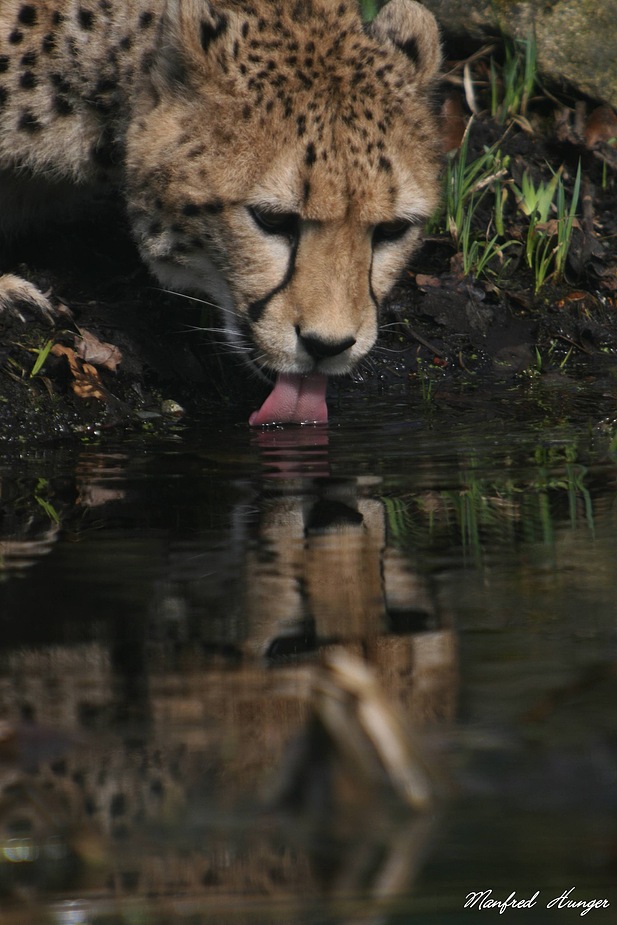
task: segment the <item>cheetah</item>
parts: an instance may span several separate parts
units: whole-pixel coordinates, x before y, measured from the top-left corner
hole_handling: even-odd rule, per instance
[[[380,306],[421,239],[422,227],[437,205],[440,162],[439,132],[432,91],[442,62],[435,18],[415,0],[390,0],[368,26],[353,0],[0,0],[0,241],[91,202],[107,190],[120,197],[141,257],[164,287],[211,298],[218,304],[228,343],[275,384],[265,403],[250,417],[250,424],[327,422],[326,385],[328,377],[349,372],[375,345]],[[24,302],[49,315],[51,303],[27,281],[5,272],[0,278],[0,312],[19,313]]]

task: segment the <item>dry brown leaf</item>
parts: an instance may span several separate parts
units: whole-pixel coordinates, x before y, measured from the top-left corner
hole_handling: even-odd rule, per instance
[[[603,142],[608,143],[617,138],[617,115],[610,105],[603,105],[596,108],[590,115],[587,120],[584,130],[585,141],[588,147],[592,147]]]
[[[91,332],[80,328],[80,337],[76,339],[76,352],[78,356],[86,362],[109,370],[115,372],[119,363],[123,360],[121,352],[117,346],[101,341]]]
[[[543,233],[548,237],[553,237],[557,235],[559,230],[559,219],[550,219],[545,222],[538,222],[535,227],[536,230]],[[580,230],[581,226],[579,220],[575,217],[572,222],[572,227]]]
[[[564,301],[572,303],[576,302],[585,301],[589,298],[589,294],[582,291],[576,290],[569,293],[564,297]]]
[[[64,356],[67,360],[73,374],[77,366],[75,351],[71,348],[65,346],[57,343],[51,348],[51,354],[58,357]]]
[[[92,398],[103,401],[107,401],[107,394],[101,382],[97,369],[90,364],[84,362],[75,352],[72,348],[59,344],[55,344],[51,351],[53,355],[66,358],[73,378],[72,386],[73,390],[78,397],[86,399]]]
[[[459,96],[448,96],[443,102],[441,114],[442,130],[442,150],[446,153],[456,150],[460,148],[465,132],[467,122]]]
[[[76,378],[73,387],[74,392],[81,398],[95,398],[99,400],[106,400],[106,392],[100,380],[98,370],[90,364],[84,363],[81,377]]]

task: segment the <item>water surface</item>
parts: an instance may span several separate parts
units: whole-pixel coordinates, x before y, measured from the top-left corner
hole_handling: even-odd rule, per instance
[[[463,909],[468,893],[490,889],[496,901],[515,893],[531,907],[504,913],[524,921],[578,921],[582,910],[546,905],[573,887],[569,900],[611,902],[587,913],[598,921],[613,921],[617,904],[617,569],[617,464],[597,403],[583,397],[569,415],[569,397],[548,388],[544,405],[508,391],[467,401],[450,395],[447,407],[410,410],[403,392],[345,415],[344,395],[330,427],[250,431],[244,423],[217,421],[161,440],[131,437],[7,456],[0,468],[2,480],[0,726],[0,888],[7,921],[69,923],[452,923],[499,915],[499,908]],[[409,773],[426,774],[431,799],[410,804],[379,756],[379,728],[392,715],[401,719]],[[352,693],[327,660],[338,652],[371,671],[367,685]]]

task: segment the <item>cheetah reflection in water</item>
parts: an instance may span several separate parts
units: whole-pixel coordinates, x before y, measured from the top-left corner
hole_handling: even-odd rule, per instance
[[[106,647],[99,640],[71,644],[17,645],[4,653],[0,677],[1,709],[5,724],[0,732],[3,791],[1,811],[2,840],[41,845],[38,886],[77,884],[99,896],[189,896],[200,900],[267,889],[279,896],[293,896],[314,878],[305,846],[281,856],[269,822],[264,831],[258,826],[231,866],[221,814],[233,820],[238,806],[268,804],[274,792],[299,790],[297,769],[285,780],[291,752],[320,713],[313,694],[332,687],[333,675],[318,662],[335,647],[373,666],[382,701],[402,713],[412,730],[430,729],[452,718],[456,695],[456,646],[450,619],[440,602],[438,591],[390,537],[385,509],[369,483],[316,480],[313,494],[287,494],[270,485],[260,496],[240,502],[218,552],[204,553],[198,541],[172,543],[153,591],[148,624]],[[350,696],[345,685],[335,685],[336,701],[350,704],[345,726],[358,732],[355,709],[365,694]],[[225,593],[225,622],[213,620],[212,595],[219,582]],[[353,816],[358,825],[380,802],[376,795]],[[357,784],[361,768],[347,769],[345,794]],[[213,812],[223,829],[210,830]],[[17,880],[27,867],[10,868]],[[24,889],[18,881],[3,886]],[[319,757],[312,773],[319,776]]]

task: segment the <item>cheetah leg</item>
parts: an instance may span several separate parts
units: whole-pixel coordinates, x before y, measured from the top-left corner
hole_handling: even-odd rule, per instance
[[[56,313],[48,298],[33,284],[17,276],[10,274],[0,275],[0,316],[8,314],[22,323],[27,323],[27,319],[22,310],[35,314],[37,318],[41,319],[53,324],[56,319]]]

